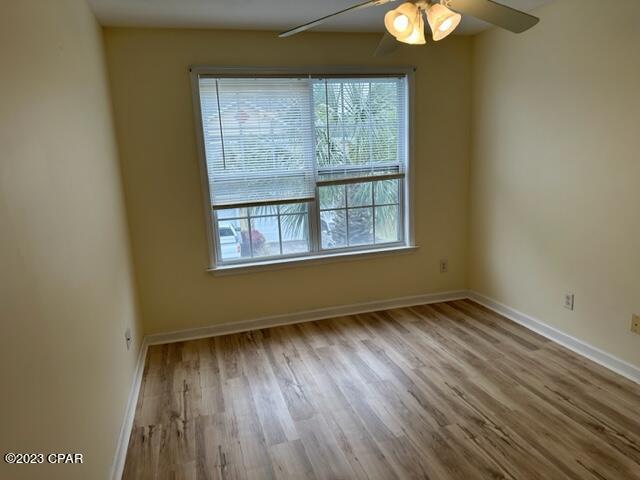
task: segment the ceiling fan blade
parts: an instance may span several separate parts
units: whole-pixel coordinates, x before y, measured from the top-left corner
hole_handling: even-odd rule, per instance
[[[475,17],[515,33],[521,33],[533,27],[539,22],[539,18],[529,14],[501,4],[491,0],[450,0],[445,4],[457,12]]]
[[[281,33],[277,36],[282,37],[287,37],[306,30],[323,23],[334,17],[350,12],[373,6],[382,5],[396,0],[368,0],[352,6],[334,13],[296,27]]]
[[[375,57],[383,56],[391,53],[396,50],[399,45],[399,43],[393,36],[386,32],[382,37],[374,53]]]

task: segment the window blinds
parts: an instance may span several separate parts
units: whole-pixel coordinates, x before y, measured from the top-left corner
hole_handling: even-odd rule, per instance
[[[313,157],[313,142],[310,80],[302,78],[203,78],[199,79],[203,129],[208,177],[213,208],[228,208],[237,206],[313,200],[315,191]]]
[[[314,199],[316,184],[341,183],[385,177],[402,177],[407,153],[406,77],[345,78],[341,77],[314,78],[219,78],[201,77],[199,81],[202,123],[212,208],[216,209],[252,205],[310,201]]]

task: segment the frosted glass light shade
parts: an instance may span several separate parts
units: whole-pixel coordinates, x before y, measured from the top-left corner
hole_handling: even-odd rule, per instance
[[[434,4],[427,10],[427,19],[432,31],[434,41],[438,41],[446,37],[456,29],[462,19],[461,15],[450,10],[442,4]]]
[[[419,10],[414,3],[406,2],[395,9],[391,10],[385,14],[384,21],[387,31],[396,38],[410,36],[414,29],[414,25],[419,17],[421,17]]]

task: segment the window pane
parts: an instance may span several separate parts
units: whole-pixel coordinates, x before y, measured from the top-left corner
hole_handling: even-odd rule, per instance
[[[214,217],[218,223],[218,237],[216,243],[219,247],[220,255],[220,260],[224,262],[245,260],[250,262],[252,258],[275,257],[283,255],[301,254],[308,253],[311,249],[309,225],[309,204],[305,202],[291,204],[219,210],[214,212]],[[243,214],[244,218],[233,218]],[[251,224],[251,236],[248,230]]]
[[[399,206],[383,206],[375,208],[375,224],[376,236],[375,243],[387,243],[399,241]]]
[[[368,182],[367,183],[349,184],[347,186],[348,207],[363,206],[367,206],[372,205],[372,183]]]
[[[373,145],[371,162],[389,162],[395,160],[398,156],[398,142],[401,137],[399,134],[401,128],[400,121],[400,115],[402,96],[401,91],[401,87],[397,84],[386,82],[373,82],[371,88],[370,112],[371,120],[370,130]]]
[[[251,239],[253,251],[253,257],[270,256],[275,256],[280,255],[280,238],[278,226],[278,216],[262,217],[251,220]]]
[[[346,235],[346,210],[330,210],[321,212],[320,216],[321,244],[323,249],[339,248],[347,246]]]
[[[250,258],[251,255],[248,243],[243,244],[242,240],[244,236],[248,236],[248,219],[241,220],[219,221],[217,231],[220,254],[223,261],[229,261],[238,260],[242,258]]]
[[[320,206],[321,209],[330,209],[345,208],[345,185],[337,185],[335,186],[327,186],[319,188]]]
[[[295,204],[288,204],[280,205],[279,210],[281,214],[300,213],[306,213],[308,210],[308,203],[297,203]]]
[[[349,209],[348,214],[349,238],[349,245],[356,245],[373,244],[373,219],[372,208],[357,208],[355,209]]]
[[[251,217],[262,216],[277,215],[278,211],[278,207],[275,205],[267,205],[263,206],[253,207],[249,208],[250,215]]]
[[[377,163],[401,163],[404,152],[399,143],[403,137],[404,127],[403,123],[405,95],[405,83],[402,79],[358,78],[318,80],[313,85],[316,134],[316,143],[319,148],[316,152],[317,164],[322,167],[339,167],[345,165],[373,165]],[[323,137],[330,136],[330,146]],[[321,136],[317,136],[321,128]]]
[[[220,219],[234,218],[247,217],[247,208],[230,208],[232,209],[216,210],[217,219],[222,220]]]
[[[377,205],[384,204],[399,204],[398,187],[398,179],[379,181],[375,183],[375,202]]]
[[[309,251],[308,230],[308,214],[296,214],[292,215],[281,215],[282,248],[283,254],[305,253]]]

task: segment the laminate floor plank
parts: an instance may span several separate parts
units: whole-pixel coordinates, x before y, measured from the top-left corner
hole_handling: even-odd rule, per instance
[[[122,479],[239,480],[243,479],[314,480],[330,479],[531,480],[640,480],[640,386],[576,354],[468,299],[350,316],[149,347]]]

